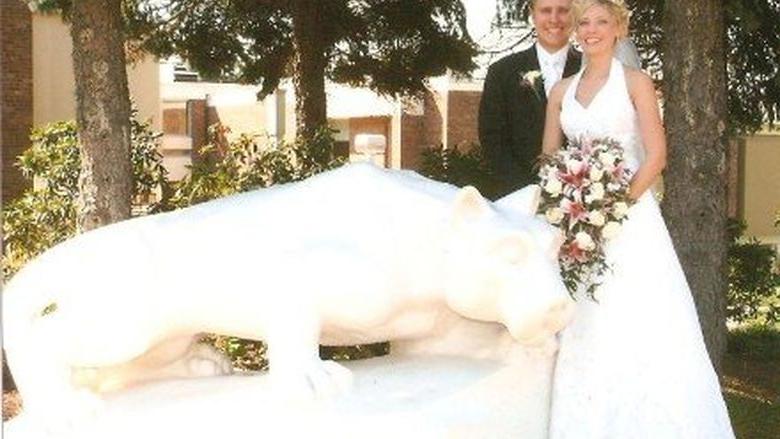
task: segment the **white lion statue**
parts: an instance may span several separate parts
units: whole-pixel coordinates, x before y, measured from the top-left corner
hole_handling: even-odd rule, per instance
[[[24,412],[56,427],[99,409],[103,393],[124,389],[144,381],[231,373],[230,361],[209,347],[195,343],[200,333],[209,332],[267,341],[271,380],[285,398],[311,398],[338,394],[349,387],[350,373],[344,366],[318,358],[318,344],[337,345],[433,339],[445,333],[453,315],[470,321],[497,322],[520,344],[553,349],[555,334],[570,320],[573,305],[560,279],[556,257],[561,240],[554,230],[533,216],[537,194],[532,188],[492,204],[471,187],[460,189],[405,171],[390,171],[361,163],[327,172],[304,181],[231,196],[181,210],[128,220],[79,235],[53,248],[29,263],[12,279],[3,296],[5,344],[9,366],[24,401]]]

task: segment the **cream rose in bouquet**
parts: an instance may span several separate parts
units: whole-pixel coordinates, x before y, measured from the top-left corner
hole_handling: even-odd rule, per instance
[[[539,173],[542,194],[538,212],[551,224],[561,229],[566,238],[559,256],[563,280],[572,295],[582,287],[592,299],[604,274],[609,270],[604,251],[606,244],[618,235],[622,224],[628,218],[628,210],[632,202],[629,196],[631,173],[625,166],[623,151],[620,143],[610,138],[587,138],[583,137],[569,142],[567,147],[550,156],[543,156],[540,162]]]

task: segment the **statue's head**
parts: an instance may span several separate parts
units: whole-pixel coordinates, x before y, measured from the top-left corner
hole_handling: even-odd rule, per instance
[[[453,206],[451,230],[446,250],[446,295],[448,306],[459,314],[471,319],[498,322],[504,325],[518,342],[534,344],[560,330],[570,320],[573,304],[561,279],[557,258],[562,239],[559,232],[534,216],[538,200],[538,190],[534,187],[515,193],[493,204],[483,198],[477,190],[467,186],[459,192]]]

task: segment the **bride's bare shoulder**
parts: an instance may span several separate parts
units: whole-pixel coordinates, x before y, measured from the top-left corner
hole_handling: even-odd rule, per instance
[[[642,70],[632,67],[628,66],[624,66],[625,75],[628,83],[629,87],[636,85],[642,86],[653,85],[653,79],[646,73]]]
[[[649,75],[642,70],[630,67],[625,67],[625,73],[627,85],[630,93],[634,98],[638,95],[651,94],[655,95],[655,88],[653,80]]]

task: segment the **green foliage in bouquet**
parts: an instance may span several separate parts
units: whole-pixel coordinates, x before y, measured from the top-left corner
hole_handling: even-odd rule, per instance
[[[467,147],[444,148],[442,145],[422,151],[422,159],[420,169],[420,173],[431,179],[452,184],[459,187],[470,185],[475,187],[485,196],[492,199],[495,195],[497,187],[494,176],[484,156],[481,146],[476,143]]]
[[[33,257],[76,233],[76,214],[75,203],[78,193],[78,182],[80,170],[80,149],[75,121],[64,121],[50,124],[33,130],[31,136],[32,146],[20,156],[17,164],[25,177],[35,181],[37,187],[26,191],[17,199],[5,206],[2,218],[3,242],[3,278],[8,279]],[[137,214],[156,210],[160,205],[150,201],[152,194],[166,192],[166,173],[157,145],[160,134],[153,133],[149,124],[137,121],[134,110],[131,125],[131,157],[133,173],[134,203],[133,209]]]
[[[780,275],[776,272],[777,256],[774,249],[770,246],[762,244],[754,238],[740,241],[745,229],[745,224],[732,220],[729,225],[730,245],[728,252],[728,278],[729,288],[727,296],[727,318],[736,323],[754,323],[770,326],[780,322]]]

